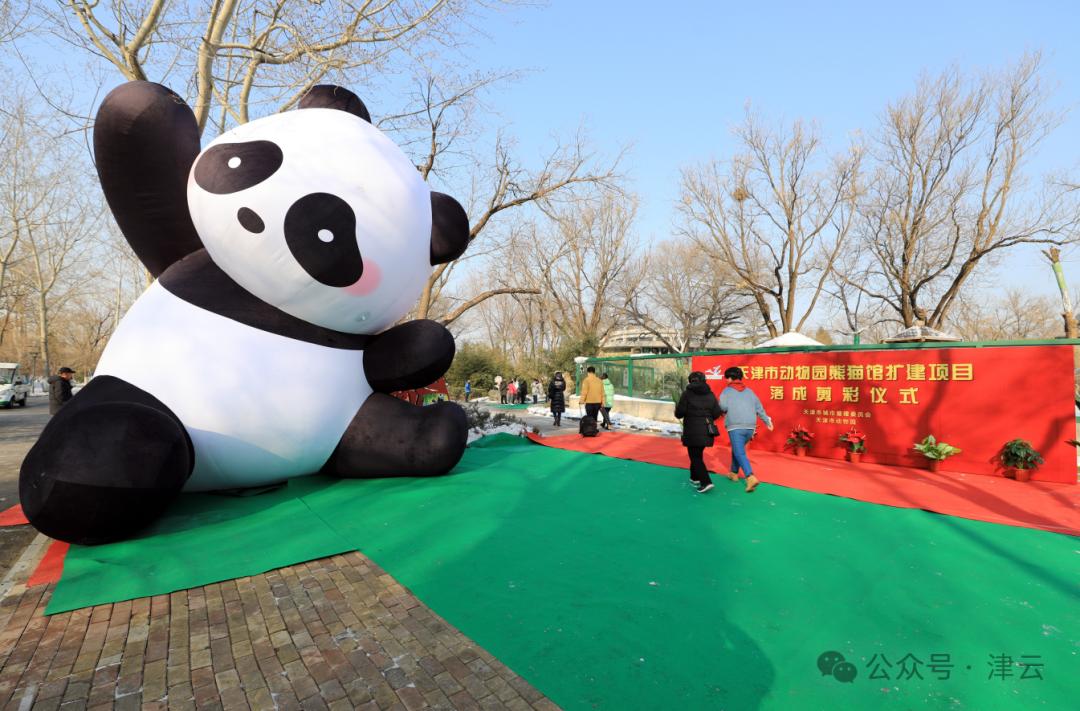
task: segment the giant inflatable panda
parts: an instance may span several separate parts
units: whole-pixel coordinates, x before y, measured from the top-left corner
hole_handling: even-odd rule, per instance
[[[130,82],[109,93],[99,110],[94,130],[95,161],[105,196],[129,244],[156,280],[130,309],[107,344],[93,379],[50,421],[20,468],[20,498],[27,517],[38,530],[60,540],[91,545],[126,538],[155,519],[180,492],[259,487],[317,471],[341,477],[429,476],[446,473],[460,460],[467,438],[466,417],[456,404],[416,407],[388,393],[431,384],[447,370],[454,355],[454,339],[442,325],[422,319],[393,326],[413,306],[435,265],[456,259],[469,243],[469,224],[463,208],[449,196],[431,191],[402,151],[372,124],[363,101],[342,87],[315,86],[294,110],[247,123],[220,136],[200,152],[199,132],[192,111],[174,92],[151,82]]]

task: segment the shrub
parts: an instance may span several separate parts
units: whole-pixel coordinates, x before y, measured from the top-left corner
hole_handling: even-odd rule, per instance
[[[494,377],[501,374],[505,380],[514,377],[513,367],[501,353],[489,347],[472,343],[464,343],[457,351],[446,376],[448,388],[458,398],[462,392],[465,380],[471,380],[473,397],[485,396],[490,389],[494,388]]]
[[[923,441],[914,445],[914,449],[920,452],[928,459],[942,461],[948,457],[960,453],[962,450],[946,443],[937,441],[932,435],[928,435]]]
[[[1033,448],[1031,444],[1025,440],[1015,439],[1004,444],[1001,453],[1001,463],[1007,468],[1024,470],[1035,469],[1045,461],[1039,452]]]

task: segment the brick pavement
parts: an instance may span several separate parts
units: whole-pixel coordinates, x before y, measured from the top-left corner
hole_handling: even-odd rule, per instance
[[[484,709],[545,710],[558,708],[521,678],[438,616],[365,556],[355,552],[175,593],[43,616],[53,586],[15,586],[0,603],[0,706],[4,709],[364,709]]]

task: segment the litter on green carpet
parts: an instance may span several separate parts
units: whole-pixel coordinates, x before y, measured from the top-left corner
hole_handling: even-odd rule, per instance
[[[1080,626],[1077,598],[1077,540],[1068,536],[959,519],[764,485],[750,497],[721,477],[708,495],[692,493],[685,470],[550,449],[505,434],[474,442],[453,474],[442,478],[342,481],[316,477],[294,480],[281,490],[245,499],[200,495],[187,498],[146,537],[120,544],[72,549],[49,612],[189,587],[359,548],[444,618],[566,709],[747,708],[775,709],[959,707],[984,709],[1069,708],[1075,698],[1075,654]]]

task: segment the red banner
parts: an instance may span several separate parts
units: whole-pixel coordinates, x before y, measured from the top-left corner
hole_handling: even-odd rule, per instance
[[[429,405],[441,401],[445,401],[449,399],[447,386],[444,378],[440,378],[438,381],[426,387],[409,390],[392,392],[394,396],[407,401],[414,405],[423,406]]]
[[[693,369],[705,372],[715,393],[724,388],[723,370],[734,365],[743,369],[746,384],[756,392],[775,425],[773,433],[760,427],[753,446],[770,451],[782,451],[791,429],[800,424],[816,435],[809,455],[842,460],[846,453],[839,436],[854,427],[867,436],[863,461],[925,468],[927,460],[912,448],[928,434],[963,451],[941,463],[941,469],[995,475],[1004,473],[997,457],[1006,441],[1018,438],[1028,440],[1046,460],[1033,474],[1032,480],[1077,483],[1077,450],[1064,442],[1076,437],[1073,346],[1035,346],[829,351],[694,356]]]

